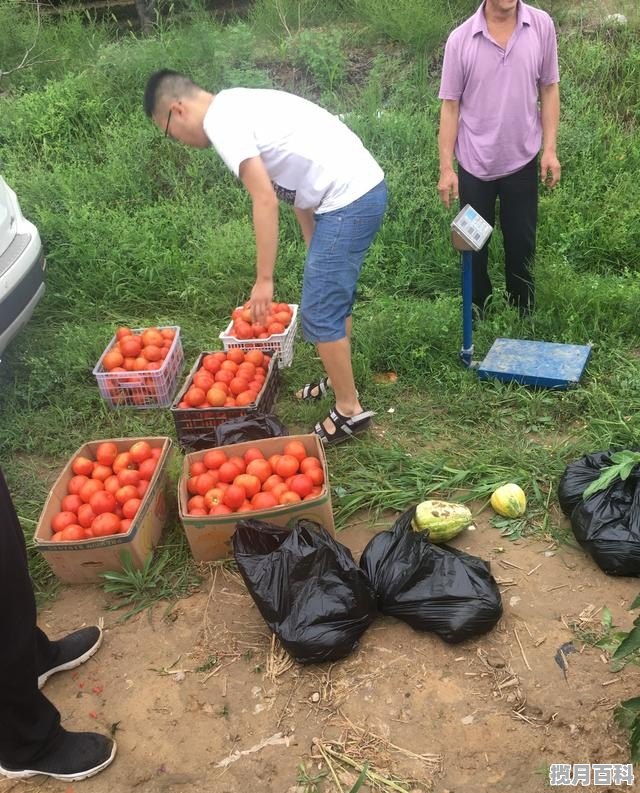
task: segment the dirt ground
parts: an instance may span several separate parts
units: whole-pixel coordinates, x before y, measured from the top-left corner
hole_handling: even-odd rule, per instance
[[[480,791],[532,793],[547,789],[548,764],[559,762],[627,763],[626,738],[613,724],[612,709],[619,700],[638,694],[637,666],[614,673],[602,651],[583,644],[565,624],[581,615],[585,630],[600,627],[600,614],[591,615],[606,604],[617,626],[631,627],[628,607],[638,591],[638,580],[606,577],[580,549],[550,546],[535,540],[507,541],[488,522],[489,515],[452,543],[489,561],[503,593],[504,617],[494,631],[478,639],[454,647],[391,618],[380,617],[366,633],[358,649],[340,663],[309,667],[294,665],[275,647],[237,572],[208,565],[201,591],[179,603],[168,620],[162,606],[122,623],[115,612],[104,611],[105,595],[96,587],[67,587],[41,615],[41,624],[53,638],[103,617],[107,630],[104,644],[95,657],[77,670],[50,679],[45,692],[61,710],[67,728],[108,731],[117,724],[118,755],[110,768],[92,779],[71,785],[38,777],[26,782],[0,781],[0,793],[51,791],[92,793],[206,791],[210,793],[347,793],[357,778],[333,761],[340,788],[330,775],[314,739],[361,764],[367,759],[378,773],[410,784],[397,790],[473,793]],[[357,558],[371,536],[383,526],[359,524],[338,535]],[[566,675],[554,657],[561,645],[572,640],[578,652],[566,655]],[[315,788],[298,780],[302,763],[309,780],[321,775]]]

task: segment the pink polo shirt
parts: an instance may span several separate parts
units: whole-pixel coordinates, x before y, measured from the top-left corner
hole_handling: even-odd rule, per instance
[[[464,169],[482,180],[493,180],[517,171],[534,158],[541,148],[542,129],[538,104],[539,86],[559,83],[556,37],[553,21],[546,12],[519,1],[516,27],[504,50],[489,34],[482,4],[476,13],[451,33],[446,43],[439,98],[460,101],[460,112],[455,156]]]

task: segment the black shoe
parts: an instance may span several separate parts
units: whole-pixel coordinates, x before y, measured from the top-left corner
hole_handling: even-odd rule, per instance
[[[12,768],[5,763],[0,764],[0,774],[13,779],[26,778],[41,774],[65,781],[79,781],[97,774],[111,763],[114,758],[117,747],[115,741],[97,733],[83,732],[74,733],[61,729],[61,733],[50,750],[43,756],[26,767]]]
[[[51,642],[55,646],[54,665],[40,673],[38,679],[38,687],[42,688],[49,677],[58,672],[75,668],[90,658],[100,647],[103,637],[103,632],[100,626],[91,626],[79,630],[59,640]]]

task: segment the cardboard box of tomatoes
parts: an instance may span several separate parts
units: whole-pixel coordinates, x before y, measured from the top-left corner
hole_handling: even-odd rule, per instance
[[[193,556],[198,561],[221,560],[232,556],[231,540],[237,521],[243,518],[262,520],[285,527],[301,517],[317,522],[331,534],[335,535],[327,465],[323,447],[315,433],[251,441],[194,452],[184,457],[178,495],[179,513]]]
[[[254,412],[267,413],[271,410],[277,398],[279,384],[278,353],[265,353],[259,350],[245,351],[234,349],[225,351],[204,352],[200,354],[171,406],[178,439],[181,443],[199,435],[209,433],[222,423]]]
[[[168,461],[171,453],[171,440],[167,437],[123,438],[89,442],[80,447],[67,464],[50,491],[34,534],[35,545],[58,578],[68,583],[98,582],[100,573],[122,569],[121,552],[129,551],[134,566],[140,568],[160,539],[166,518],[165,492]]]

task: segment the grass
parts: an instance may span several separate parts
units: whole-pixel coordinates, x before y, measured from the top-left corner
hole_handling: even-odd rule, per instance
[[[557,0],[549,8],[562,19],[560,39],[563,115],[559,146],[564,178],[555,192],[541,190],[536,271],[538,303],[534,317],[524,322],[503,302],[499,229],[492,240],[492,275],[497,290],[492,313],[476,331],[476,350],[482,356],[497,336],[593,344],[593,356],[580,387],[557,394],[478,380],[459,366],[460,308],[458,261],[448,242],[449,213],[440,204],[436,192],[439,61],[446,32],[469,8],[442,2],[385,4],[371,0],[334,0],[330,3],[258,1],[249,21],[220,26],[196,5],[161,21],[154,35],[145,40],[74,12],[43,21],[31,67],[2,78],[4,111],[0,116],[2,174],[18,193],[25,213],[39,226],[48,255],[47,293],[30,324],[5,354],[0,372],[0,456],[29,540],[51,482],[69,455],[88,438],[174,433],[169,411],[110,411],[101,401],[90,371],[117,325],[180,324],[189,365],[201,350],[215,346],[232,308],[247,298],[253,279],[254,249],[248,198],[212,152],[188,150],[163,139],[141,112],[141,96],[147,73],[164,65],[185,69],[212,89],[235,85],[290,87],[287,75],[305,70],[309,95],[345,117],[384,167],[390,190],[389,211],[363,271],[354,318],[354,363],[364,404],[377,411],[375,434],[329,452],[336,519],[343,527],[356,511],[400,509],[428,495],[484,501],[496,485],[515,480],[526,490],[530,506],[529,524],[511,530],[564,539],[567,531],[555,519],[555,487],[567,462],[584,453],[614,445],[631,446],[640,432],[640,387],[637,318],[640,313],[640,272],[637,266],[640,189],[635,175],[640,169],[640,52],[638,18],[631,5],[626,29],[601,28]],[[112,581],[129,609],[189,591],[196,575],[174,514],[166,543],[145,571]],[[292,430],[307,431],[326,411],[329,404],[300,405],[290,398],[292,390],[321,369],[312,348],[299,342],[293,367],[285,371],[277,413]],[[305,249],[290,211],[283,207],[276,283],[278,299],[298,302]],[[0,53],[4,64],[17,64],[37,29],[32,6],[0,0],[0,19],[13,13]],[[39,555],[30,546],[28,562],[40,597],[52,594],[55,582]],[[347,65],[356,48],[370,66],[353,82]],[[395,372],[396,383],[377,383],[374,374]],[[438,24],[425,30],[430,11]]]

